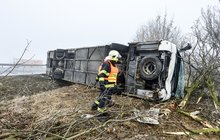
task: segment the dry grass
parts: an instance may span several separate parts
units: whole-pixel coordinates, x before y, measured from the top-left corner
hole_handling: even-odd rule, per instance
[[[202,128],[203,126],[189,118],[186,117],[176,112],[178,101],[172,101],[161,103],[155,103],[149,102],[139,99],[118,95],[114,95],[113,98],[115,105],[109,109],[111,116],[111,121],[104,123],[100,122],[94,117],[87,119],[81,117],[86,114],[92,115],[96,115],[97,111],[91,111],[90,107],[94,100],[98,94],[98,89],[93,88],[89,88],[86,86],[74,84],[76,85],[71,85],[52,90],[41,92],[37,94],[35,93],[31,95],[12,97],[15,99],[9,99],[0,102],[0,138],[8,138],[35,139],[44,139],[48,138],[53,139],[59,139],[71,137],[75,137],[75,139],[125,139],[129,140],[140,139],[188,139],[192,138],[197,139],[205,139],[210,138],[215,139],[219,139],[219,135],[185,135],[183,136],[169,135],[162,133],[166,131],[170,132],[185,131],[184,126],[191,129]],[[132,109],[136,108],[140,110],[145,110],[151,107],[161,108],[161,111],[159,125],[142,124],[132,119],[133,115]],[[190,105],[194,107],[187,106],[191,111],[196,110],[202,106],[204,111],[206,109],[201,105]],[[219,126],[213,119],[214,126]],[[204,118],[206,116],[202,114]]]

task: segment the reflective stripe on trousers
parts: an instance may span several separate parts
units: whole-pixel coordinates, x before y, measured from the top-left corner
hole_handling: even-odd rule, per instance
[[[106,111],[107,110],[106,107],[102,108],[99,108],[98,106],[97,111],[101,113],[102,113]]]

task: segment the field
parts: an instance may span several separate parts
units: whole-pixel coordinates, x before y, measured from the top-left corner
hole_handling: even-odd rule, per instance
[[[203,119],[199,121],[185,115],[179,111],[178,106],[181,100],[171,100],[167,102],[157,103],[151,102],[136,98],[129,97],[124,95],[113,95],[114,105],[107,111],[112,115],[109,121],[101,122],[96,119],[97,111],[91,111],[90,109],[93,102],[98,95],[99,90],[94,87],[90,87],[82,85],[56,82],[43,75],[34,75],[30,76],[17,76],[7,77],[0,80],[0,139],[78,139],[82,140],[87,139],[105,139],[112,140],[119,139],[134,140],[138,139],[142,140],[147,139],[200,139],[220,139],[219,131],[217,131],[220,124],[220,114],[215,108],[212,101],[208,96],[204,96],[198,104],[196,104],[198,97],[194,94],[183,111],[188,112],[192,112],[197,111],[199,117]],[[147,114],[138,115],[140,116],[135,115],[135,110],[142,112],[150,109],[151,108],[156,108],[160,110],[159,116],[158,120],[160,124],[153,124],[142,123],[137,120]],[[217,130],[211,133],[202,133],[198,134],[195,130],[202,129],[210,126]]]

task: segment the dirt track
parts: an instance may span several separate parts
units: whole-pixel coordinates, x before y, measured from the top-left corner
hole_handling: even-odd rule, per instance
[[[4,81],[0,81],[2,86],[1,94],[0,111],[0,138],[42,139],[48,138],[55,139],[59,139],[71,137],[75,136],[75,139],[124,139],[128,140],[143,139],[214,139],[220,139],[219,134],[205,135],[183,135],[181,136],[164,134],[164,132],[184,132],[186,127],[189,129],[195,129],[204,128],[201,124],[181,114],[176,111],[179,101],[172,101],[161,103],[154,103],[138,99],[120,95],[114,95],[113,98],[115,105],[109,109],[111,116],[111,120],[107,123],[100,122],[94,117],[87,119],[83,118],[87,115],[94,115],[98,112],[90,110],[90,105],[98,94],[98,89],[88,87],[81,85],[60,85],[51,81],[50,79],[40,76],[20,76],[16,77],[8,77]],[[218,114],[213,113],[213,108],[212,103],[207,99],[205,99],[197,105],[194,104],[193,99],[186,109],[187,112],[199,110],[202,112],[198,115],[206,119],[210,123],[214,126],[220,126],[217,122],[219,118]],[[160,108],[159,125],[155,125],[145,124],[138,122],[134,119],[129,120],[130,118],[134,117],[133,109],[144,110],[151,108],[151,107]],[[20,92],[27,88],[26,92]]]

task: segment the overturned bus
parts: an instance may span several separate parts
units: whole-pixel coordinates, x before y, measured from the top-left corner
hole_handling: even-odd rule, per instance
[[[164,101],[169,99],[172,97],[180,98],[184,96],[183,89],[184,91],[184,71],[183,62],[180,53],[175,44],[168,41],[162,41],[136,42],[130,43],[127,45],[125,45],[114,43],[107,45],[91,47],[87,47],[70,49],[59,49],[51,51],[48,51],[47,58],[47,68],[46,73],[53,78],[59,80],[63,80],[86,85],[93,86],[97,86],[96,77],[98,68],[104,59],[108,54],[110,50],[117,50],[122,56],[122,58],[119,65],[120,71],[118,78],[118,90],[124,91],[128,95],[140,97],[149,100],[159,100]],[[191,46],[189,45],[181,50],[185,50]]]

